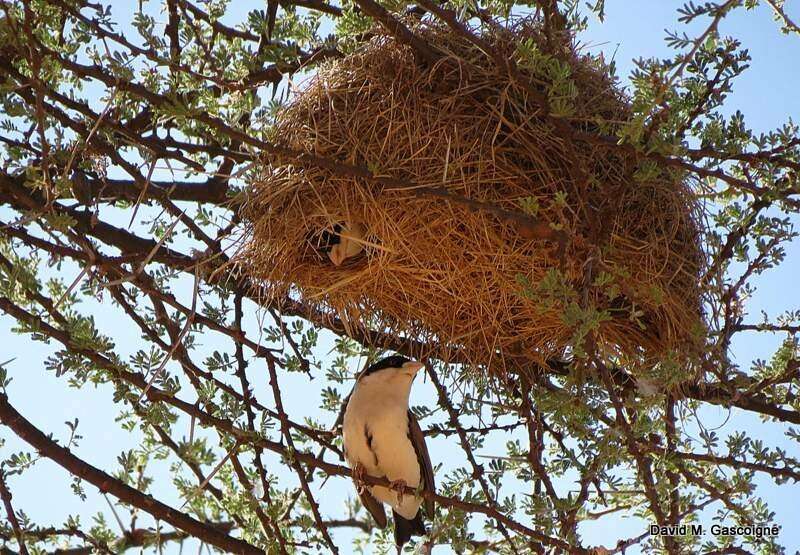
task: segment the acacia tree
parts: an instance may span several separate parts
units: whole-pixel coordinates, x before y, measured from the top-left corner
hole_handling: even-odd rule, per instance
[[[386,351],[432,353],[426,371],[437,397],[429,406],[414,406],[431,444],[446,444],[447,459],[438,462],[436,500],[438,511],[426,542],[464,552],[646,552],[771,553],[783,550],[771,537],[652,537],[647,529],[601,548],[581,533],[581,523],[630,515],[664,526],[713,516],[738,525],[767,524],[773,516],[753,485],[760,474],[780,485],[800,480],[800,461],[741,430],[721,437],[703,427],[703,411],[712,404],[761,418],[771,431],[796,448],[800,418],[797,309],[768,321],[747,317],[754,278],[784,262],[784,245],[796,236],[790,220],[800,207],[800,134],[791,122],[763,136],[750,131],[742,114],[725,117],[720,107],[750,60],[742,43],[719,34],[719,23],[733,11],[757,8],[758,0],[688,4],[679,11],[682,23],[703,22],[697,36],[670,35],[673,58],[639,61],[632,80],[633,117],[616,136],[585,132],[576,140],[569,123],[552,121],[557,135],[682,169],[710,207],[705,249],[710,259],[703,280],[710,333],[703,365],[692,380],[651,392],[627,372],[593,353],[590,340],[577,356],[520,372],[517,388],[504,388],[436,359],[437,345],[417,345],[365,327],[346,326],[290,297],[259,307],[257,287],[234,273],[229,260],[240,226],[238,195],[262,161],[279,152],[270,131],[293,76],[312,73],[319,63],[351,53],[379,27],[424,56],[434,55],[414,32],[409,18],[433,18],[479,45],[481,27],[527,9],[549,36],[571,36],[603,14],[603,1],[586,9],[574,2],[378,3],[373,0],[268,0],[264,9],[246,12],[226,1],[165,0],[160,6],[133,2],[119,13],[103,4],[69,0],[0,1],[0,153],[0,307],[26,341],[44,342],[53,351],[44,368],[19,367],[19,361],[4,363],[0,372],[0,437],[21,440],[28,448],[1,455],[0,494],[7,519],[0,527],[4,553],[120,551],[136,547],[168,548],[191,537],[220,550],[241,553],[345,552],[391,546],[388,533],[376,529],[352,491],[337,504],[321,502],[333,480],[350,487],[339,436],[341,406],[362,363]],[[32,394],[11,381],[16,370],[55,373],[67,387],[100,386],[94,395],[113,394],[122,428],[136,433],[116,468],[97,468],[89,456],[80,457],[78,428],[41,430],[15,408],[14,398]],[[65,469],[78,497],[96,488],[110,500],[122,532],[100,517],[91,525],[69,516],[64,523],[29,521],[23,509],[34,500],[12,495],[15,478],[47,458]],[[771,358],[741,369],[730,355],[737,335],[774,334],[782,339]],[[800,33],[778,0],[764,0],[785,33]],[[319,414],[312,419],[293,387],[319,390]],[[134,347],[115,344],[121,321],[142,337]],[[498,59],[498,70],[515,76],[515,61]],[[162,460],[170,462],[168,474],[153,469]],[[178,497],[184,505],[159,501]]]

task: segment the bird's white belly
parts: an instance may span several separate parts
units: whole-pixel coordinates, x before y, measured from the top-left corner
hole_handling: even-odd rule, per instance
[[[400,429],[393,423],[385,423],[373,432],[373,439],[372,446],[379,460],[378,468],[390,481],[404,480],[405,484],[413,488],[419,487],[420,479],[420,467],[414,448],[407,436],[407,421],[403,419],[404,428]],[[422,501],[413,495],[402,495],[402,503],[397,492],[384,487],[377,486],[371,489],[372,494],[379,500],[392,506],[399,514],[408,519],[412,519],[416,514]],[[387,441],[385,437],[403,438],[399,441]]]
[[[359,412],[358,417],[346,413],[344,425],[344,440],[348,461],[351,465],[362,464],[369,475],[377,477],[385,477],[392,481],[402,480],[409,486],[415,488],[420,484],[420,467],[414,447],[408,437],[408,420],[405,412],[387,411],[385,407],[375,406]],[[405,518],[411,519],[416,515],[422,500],[412,494],[402,495],[402,502],[398,498],[398,493],[385,487],[376,486],[369,489],[376,499],[389,505]],[[367,430],[372,438],[370,445],[367,441]]]

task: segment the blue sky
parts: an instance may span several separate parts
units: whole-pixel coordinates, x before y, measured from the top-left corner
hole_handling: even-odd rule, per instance
[[[107,472],[115,469],[118,452],[130,446],[131,436],[115,423],[117,408],[111,402],[111,388],[86,386],[79,390],[67,389],[63,380],[44,370],[44,361],[54,348],[9,332],[14,322],[4,315],[0,319],[0,341],[6,346],[1,360],[16,359],[7,366],[13,381],[9,388],[10,397],[20,411],[41,428],[53,432],[60,440],[69,437],[64,421],[80,418],[79,433],[84,436],[76,453]],[[800,120],[800,70],[800,37],[781,35],[768,7],[760,7],[753,12],[738,11],[722,22],[721,32],[739,38],[750,50],[753,65],[735,84],[725,111],[742,110],[749,126],[758,131],[769,131],[789,119]],[[665,28],[696,32],[704,22],[685,30],[677,21],[676,9],[681,3],[662,0],[625,1],[608,0],[606,23],[593,22],[581,38],[588,49],[604,51],[607,59],[614,57],[624,82],[636,57],[669,57],[670,51],[663,40]],[[72,495],[66,473],[48,461],[41,461],[33,470],[11,480],[16,508],[24,510],[36,523],[58,525],[70,514],[80,514],[86,524],[95,512],[103,511],[113,530],[117,528],[106,503],[93,487],[87,486],[88,501],[82,502]],[[800,308],[795,276],[800,275],[800,247],[794,245],[787,249],[787,260],[783,267],[758,279],[759,290],[747,306],[753,320],[757,320],[762,309],[772,317],[785,310]],[[771,486],[768,480],[759,479],[760,494],[770,503],[784,529],[781,535],[782,543],[791,550],[800,549],[800,530],[790,525],[797,514],[798,485]],[[103,332],[113,338],[121,355],[135,352],[141,344],[138,331],[110,304],[82,301],[82,311],[93,313]],[[708,408],[703,416],[709,427],[724,424],[719,434],[745,429],[754,431],[772,444],[784,446],[792,456],[799,457],[798,448],[752,417],[733,414],[722,408]],[[287,406],[292,414],[318,415],[317,394],[326,384],[321,378],[311,382],[292,375],[282,377]],[[616,538],[641,533],[644,523],[635,519],[616,519],[615,526],[588,524],[581,527],[587,545],[612,546]],[[778,341],[774,338],[753,335],[740,337],[734,345],[734,358],[745,368],[754,358],[767,357]],[[341,514],[343,497],[352,491],[346,480],[330,480],[323,497],[323,508]],[[435,462],[445,462],[453,449],[452,439],[432,440],[432,455]],[[232,353],[232,344],[205,334],[197,351],[205,353],[215,349]],[[416,383],[412,402],[435,405],[431,383]],[[260,397],[269,399],[262,369],[253,362],[248,371]],[[2,455],[24,448],[4,429],[0,435],[8,440]],[[178,507],[181,503],[169,487],[153,493]],[[256,307],[249,304],[247,330],[258,330]],[[236,12],[264,8],[260,2],[236,2]],[[60,274],[69,282],[80,269],[67,263]],[[186,280],[177,292],[184,300],[191,296],[191,281]],[[120,17],[134,4],[120,1],[112,3]],[[326,338],[318,351],[321,358],[330,348],[330,338]],[[125,227],[129,217],[119,213],[115,223]],[[7,220],[9,212],[0,207],[0,217]],[[800,7],[795,2],[794,15],[800,20]],[[155,473],[165,477],[165,466]]]

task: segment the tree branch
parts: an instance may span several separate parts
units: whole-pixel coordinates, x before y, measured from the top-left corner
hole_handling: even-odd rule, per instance
[[[8,398],[4,393],[0,393],[0,421],[24,441],[36,449],[40,454],[56,463],[72,474],[96,486],[101,492],[110,493],[123,502],[133,506],[190,534],[209,544],[229,552],[245,555],[256,555],[263,554],[262,550],[246,542],[232,537],[207,523],[203,523],[181,512],[174,509],[118,480],[75,456],[69,451],[52,440],[27,420],[9,403]]]

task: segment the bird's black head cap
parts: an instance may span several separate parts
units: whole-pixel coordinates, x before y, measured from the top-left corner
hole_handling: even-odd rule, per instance
[[[337,223],[332,228],[310,233],[307,239],[311,246],[320,253],[324,254],[330,252],[334,246],[341,242],[341,233],[343,228],[342,224]]]
[[[384,358],[371,365],[363,371],[359,378],[369,375],[383,369],[390,368],[401,368],[406,363],[411,361],[407,358],[400,355],[393,355]]]

